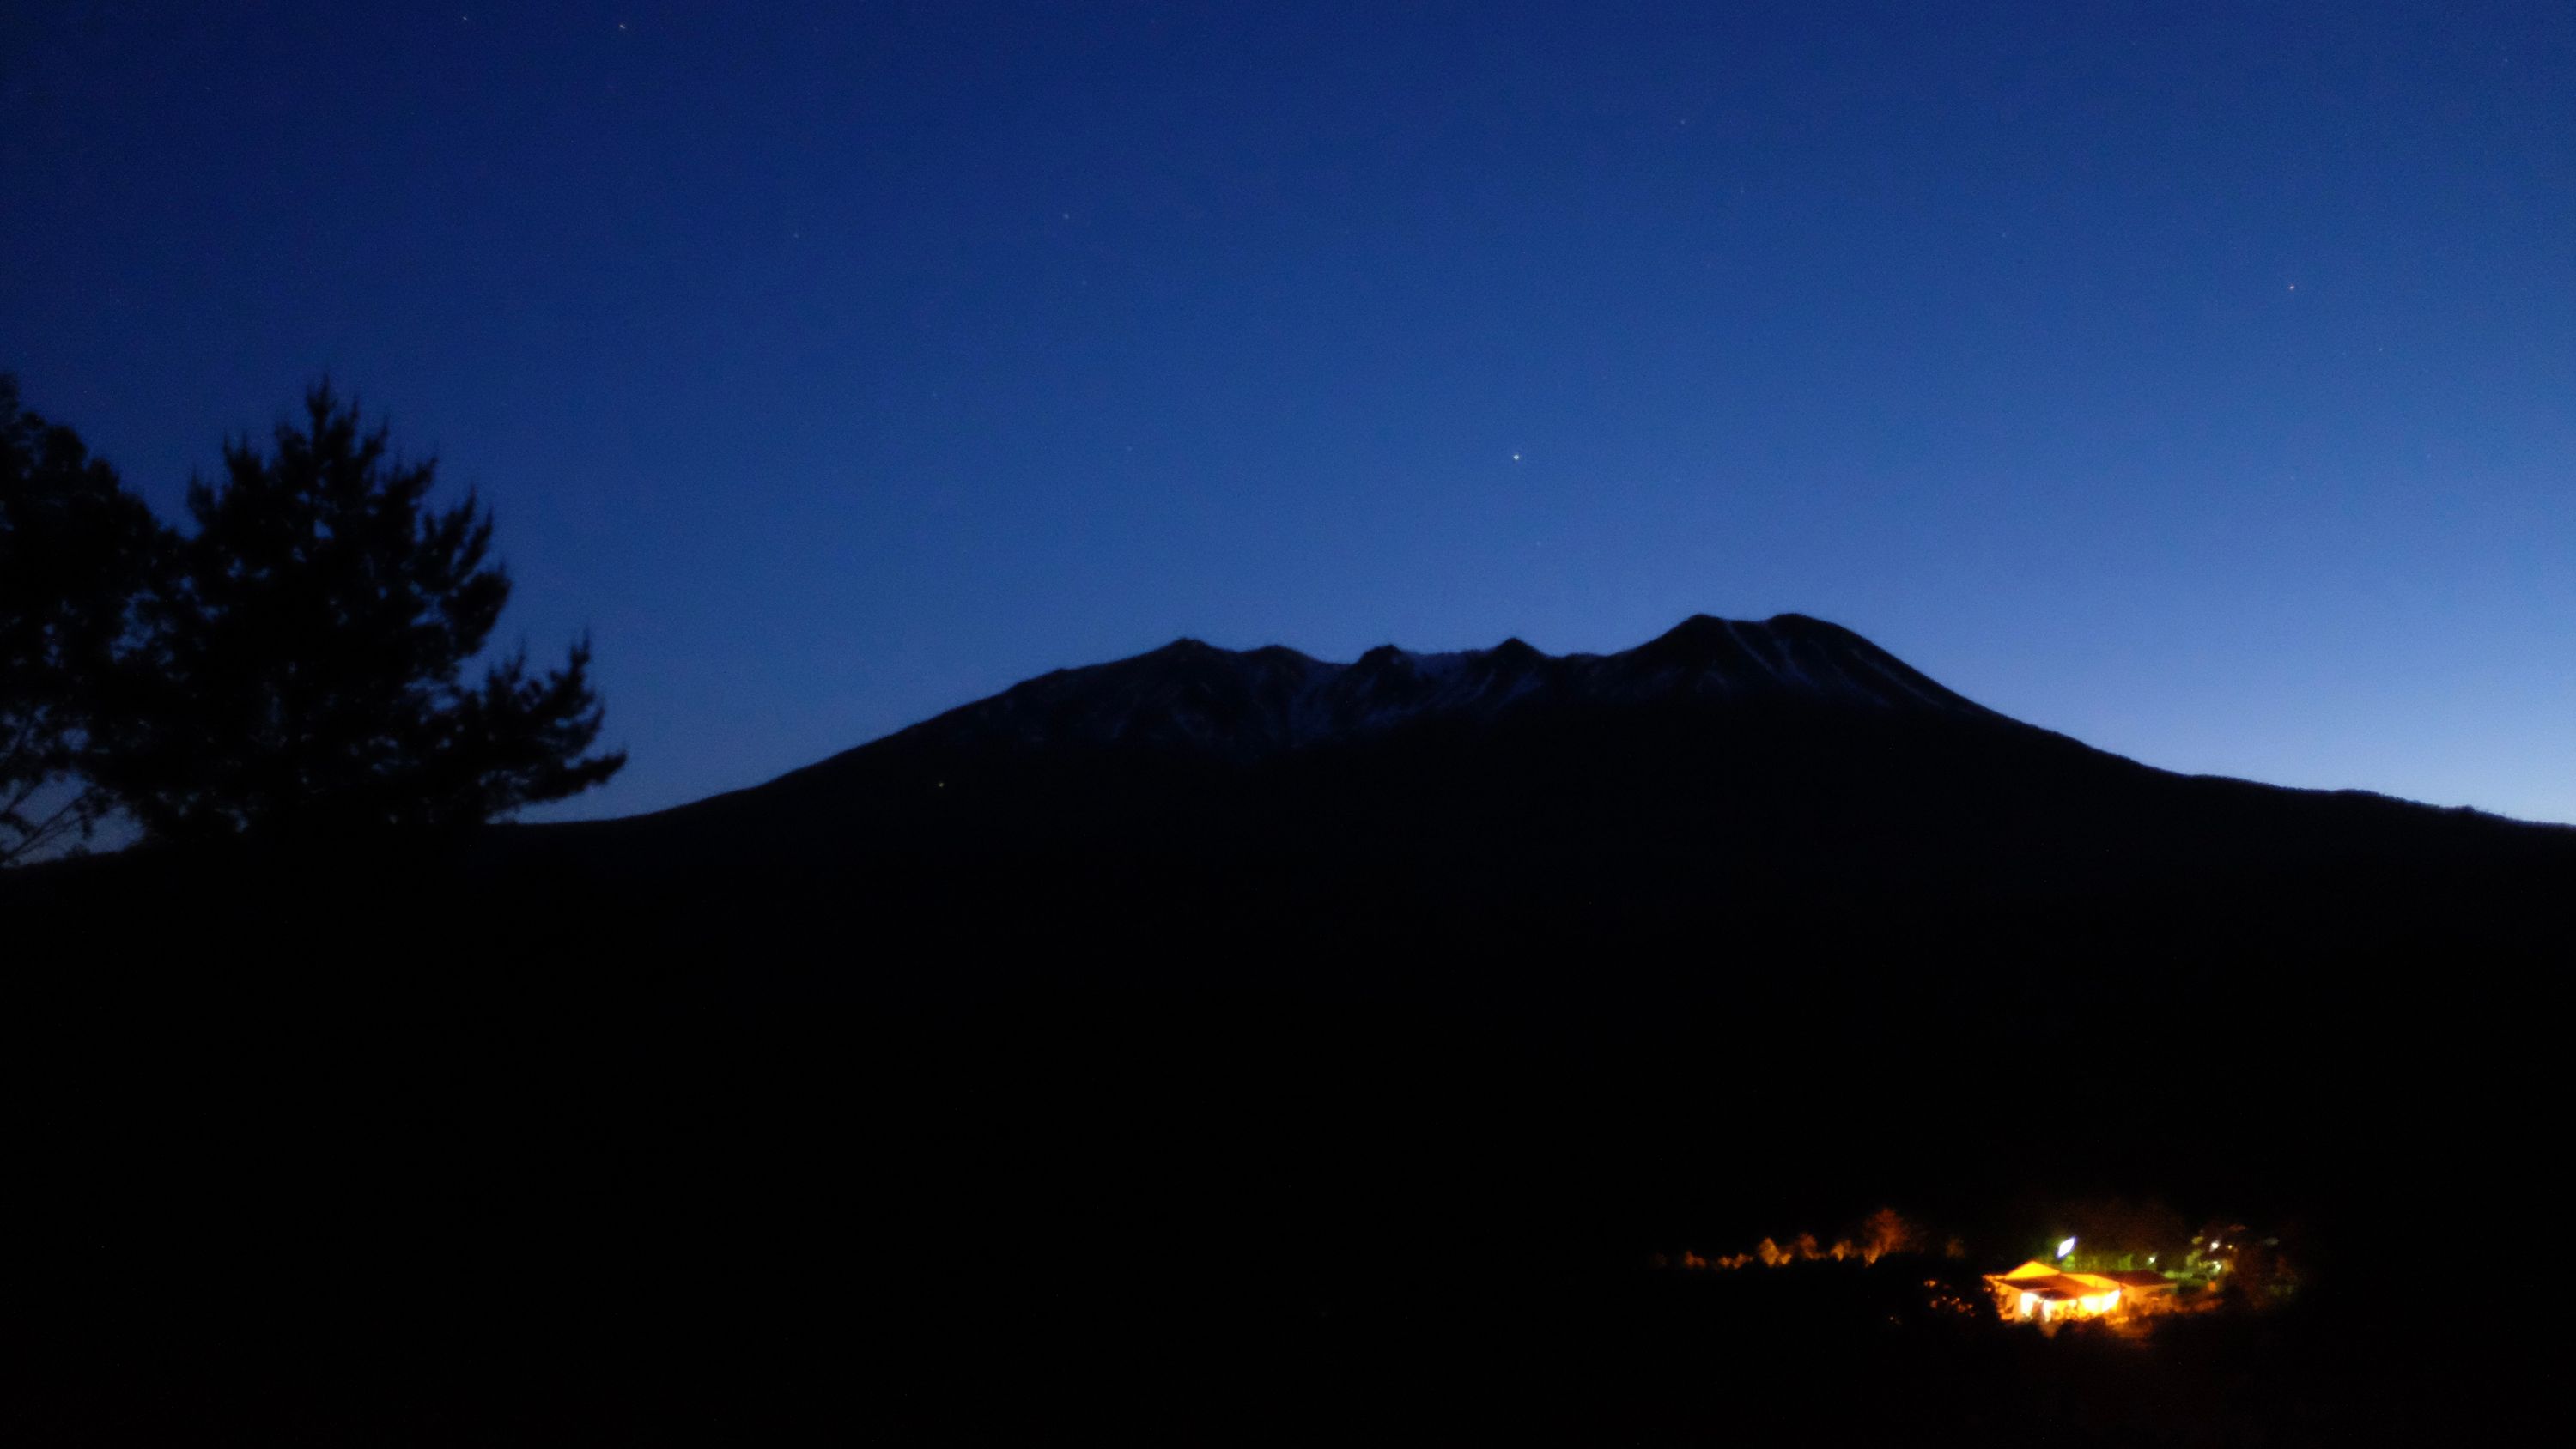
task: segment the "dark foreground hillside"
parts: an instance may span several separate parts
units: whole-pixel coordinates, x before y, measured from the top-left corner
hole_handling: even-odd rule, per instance
[[[1794,698],[1567,703],[1490,720],[1438,716],[1246,760],[1165,746],[912,732],[762,788],[650,819],[305,850],[138,854],[7,876],[10,1132],[0,1437],[14,1442],[761,1440],[804,1429],[966,1441],[1090,1431],[1204,1442],[1418,1441],[2339,1443],[2509,1440],[2539,1404],[2541,1330],[2513,1265],[2546,1227],[2548,1044],[2576,835],[2382,801],[2166,776],[1988,715],[1917,716]],[[2203,1316],[2141,1344],[1923,1316],[1887,1284],[2008,1267],[2063,1201],[2107,1196],[2281,1226],[2304,1254],[2301,1292],[2271,1312]],[[1962,1238],[1967,1259],[1694,1276],[1649,1268],[1653,1254],[1844,1224],[1884,1202]]]

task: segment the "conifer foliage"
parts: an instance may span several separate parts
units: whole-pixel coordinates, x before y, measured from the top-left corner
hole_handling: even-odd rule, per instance
[[[592,753],[604,712],[588,681],[589,641],[575,642],[563,667],[531,675],[523,648],[487,666],[478,682],[462,677],[498,622],[512,585],[491,554],[492,519],[472,495],[443,511],[427,505],[436,463],[396,458],[383,427],[362,428],[358,410],[323,385],[307,393],[301,423],[280,424],[265,454],[246,438],[226,445],[221,478],[191,482],[186,504],[195,529],[173,540],[161,580],[142,603],[146,642],[135,667],[121,671],[112,713],[122,728],[95,762],[99,779],[154,837],[194,837],[249,832],[308,839],[379,827],[475,823],[576,793],[608,780],[624,764],[624,752]]]
[[[148,510],[72,430],[20,409],[15,379],[0,373],[0,865],[45,855],[87,838],[111,802],[82,769],[97,730],[95,687],[132,643],[134,603],[164,539]]]

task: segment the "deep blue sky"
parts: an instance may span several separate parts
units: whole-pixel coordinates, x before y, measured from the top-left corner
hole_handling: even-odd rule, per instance
[[[0,0],[0,356],[36,409],[74,424],[165,512],[230,431],[264,431],[324,371],[492,502],[520,593],[504,628],[547,656],[588,625],[627,774],[564,814],[624,814],[758,781],[1051,667],[1138,652],[1179,634],[1347,658],[1375,643],[1616,650],[1697,612],[1834,618],[1990,706],[2156,764],[2576,820],[2576,6],[2534,3],[1925,6],[1297,5],[58,4]]]

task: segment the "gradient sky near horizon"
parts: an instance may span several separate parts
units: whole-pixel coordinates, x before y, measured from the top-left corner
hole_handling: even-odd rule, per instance
[[[0,358],[33,409],[73,425],[166,515],[227,434],[266,431],[324,373],[492,504],[519,594],[502,628],[543,659],[587,626],[625,776],[550,815],[630,814],[757,782],[1047,669],[1139,652],[1179,635],[1349,659],[1371,645],[1619,650],[1698,612],[1833,618],[1984,704],[2153,764],[2576,821],[2576,6],[2544,3],[1864,5],[1384,4],[20,4],[0,4]]]

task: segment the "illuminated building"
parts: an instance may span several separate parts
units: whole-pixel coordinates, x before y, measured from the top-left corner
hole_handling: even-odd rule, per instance
[[[2099,1318],[2158,1309],[2169,1301],[2175,1286],[2158,1273],[2145,1271],[2069,1272],[2037,1259],[2002,1274],[1985,1275],[1985,1281],[1995,1293],[1999,1312],[2006,1320],[2050,1324],[2080,1318]]]

